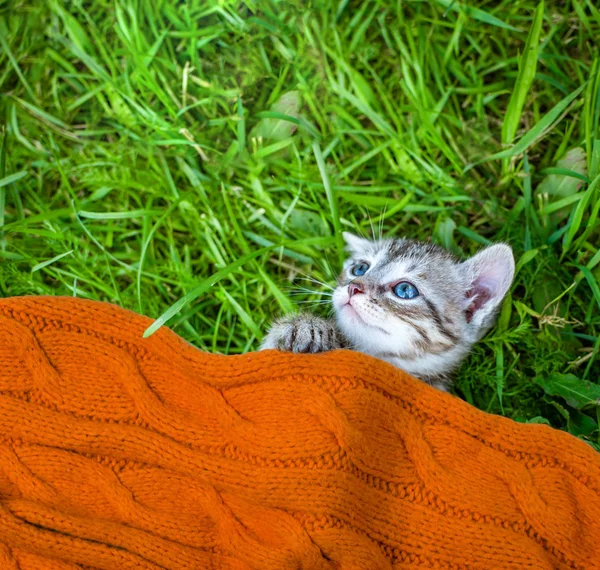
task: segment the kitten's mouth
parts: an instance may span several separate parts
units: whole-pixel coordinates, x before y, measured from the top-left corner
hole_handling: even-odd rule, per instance
[[[366,322],[356,309],[351,303],[350,298],[342,307],[342,309],[349,309],[354,317],[363,325],[380,331],[387,335],[390,335],[387,331],[380,327]]]
[[[365,324],[367,324],[364,320],[358,313],[358,312],[351,302],[351,298],[342,306],[342,310],[343,309],[351,310],[350,311],[354,317],[355,316],[358,319]]]

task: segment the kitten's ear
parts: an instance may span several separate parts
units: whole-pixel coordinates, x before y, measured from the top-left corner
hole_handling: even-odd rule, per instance
[[[512,282],[514,275],[514,259],[512,249],[506,244],[497,244],[488,247],[463,263],[462,267],[467,273],[469,288],[466,294],[466,309],[467,319],[477,339],[481,338],[493,324],[498,309]]]
[[[346,244],[346,249],[353,254],[361,256],[360,255],[364,253],[371,243],[370,240],[363,238],[351,233],[347,232],[343,232],[343,237]]]

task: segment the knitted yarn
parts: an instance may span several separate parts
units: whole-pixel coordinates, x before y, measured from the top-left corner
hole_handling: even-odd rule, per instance
[[[339,351],[317,355],[294,355],[270,351],[234,356],[204,354],[164,327],[148,339],[141,338],[151,320],[111,305],[68,298],[22,298],[0,300],[0,566],[1,570],[150,569],[298,570],[475,569],[600,569],[600,455],[578,439],[545,426],[520,424],[479,411],[455,397],[435,390],[383,362],[358,353]]]

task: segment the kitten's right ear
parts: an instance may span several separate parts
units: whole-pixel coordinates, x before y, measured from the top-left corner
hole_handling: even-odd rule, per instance
[[[462,264],[463,269],[467,274],[467,280],[469,284],[466,301],[466,309],[467,319],[477,339],[481,338],[493,324],[496,314],[503,299],[512,283],[515,266],[512,250],[507,244],[495,244],[484,249]]]
[[[348,232],[343,232],[343,237],[346,244],[346,249],[353,254],[358,256],[362,255],[369,246],[371,242],[369,240]]]

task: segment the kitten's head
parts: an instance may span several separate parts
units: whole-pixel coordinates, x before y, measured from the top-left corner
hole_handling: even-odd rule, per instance
[[[503,244],[496,244],[484,249],[468,260],[461,261],[444,249],[433,244],[404,239],[368,240],[345,232],[344,236],[350,256],[346,262],[333,295],[333,303],[339,327],[356,349],[390,361],[408,372],[425,379],[445,378],[460,362],[474,342],[481,338],[493,324],[500,304],[512,282],[514,271],[514,261],[511,248]]]

